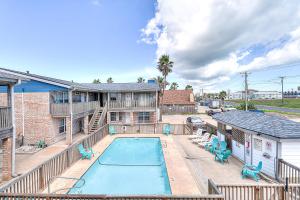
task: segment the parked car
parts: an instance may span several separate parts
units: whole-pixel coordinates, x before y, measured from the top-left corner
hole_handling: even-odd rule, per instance
[[[202,128],[204,125],[205,124],[203,120],[199,117],[195,117],[191,116],[193,117],[187,117],[186,121],[188,125],[189,123],[192,124],[194,130],[195,129]]]
[[[217,113],[221,113],[223,111],[220,109],[210,109],[205,112],[210,116],[211,116]]]
[[[237,109],[229,105],[224,105],[226,106],[221,107],[221,111],[224,112],[233,110],[237,110]]]

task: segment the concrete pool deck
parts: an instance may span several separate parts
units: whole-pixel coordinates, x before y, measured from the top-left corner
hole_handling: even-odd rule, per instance
[[[198,186],[184,159],[179,151],[176,143],[173,139],[173,136],[167,136],[160,134],[123,134],[121,135],[107,136],[97,143],[93,148],[95,155],[91,160],[80,160],[64,172],[60,177],[67,177],[80,178],[86,171],[96,160],[105,150],[112,142],[115,138],[120,137],[160,137],[162,143],[165,161],[166,163],[169,179],[172,192],[173,195],[198,195],[204,192],[200,191]],[[74,185],[77,180],[70,180],[58,178],[50,185],[51,192],[59,190],[65,188],[70,188]],[[56,193],[65,193],[70,189],[64,189]],[[47,194],[48,189],[42,192]]]

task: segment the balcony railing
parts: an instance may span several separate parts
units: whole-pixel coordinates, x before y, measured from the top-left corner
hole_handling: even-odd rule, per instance
[[[11,107],[0,107],[0,131],[6,130],[12,128],[12,116]]]
[[[92,101],[90,102],[85,102],[73,103],[72,106],[72,111],[74,115],[78,114],[92,111],[100,107],[100,102],[98,101]],[[70,114],[70,104],[68,103],[59,103],[61,104],[56,103],[52,103],[51,105],[50,103],[50,113],[54,116],[66,116]]]
[[[135,101],[128,100],[130,101],[110,101],[109,106],[110,109],[127,109],[144,108],[154,108],[156,107],[156,103],[155,100],[142,101],[138,101],[134,100]]]

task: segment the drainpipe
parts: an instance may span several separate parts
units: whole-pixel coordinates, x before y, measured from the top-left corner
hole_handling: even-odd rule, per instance
[[[15,171],[15,154],[16,142],[15,144],[16,140],[16,131],[15,120],[15,116],[14,99],[14,85],[10,85],[9,87],[10,97],[10,102],[12,117],[12,126],[13,130],[12,141],[12,170],[11,168],[12,176],[14,177],[16,176]]]
[[[24,103],[24,89],[23,87],[21,95],[22,99],[22,135],[24,139],[25,136],[25,118]]]

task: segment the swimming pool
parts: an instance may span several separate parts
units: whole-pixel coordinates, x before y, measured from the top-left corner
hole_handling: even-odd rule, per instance
[[[74,188],[69,191],[69,194],[96,194],[119,195],[167,195],[171,194],[171,190],[166,167],[161,143],[159,138],[116,138],[98,159],[93,164],[81,178],[85,179],[85,184],[80,188]],[[79,181],[73,186],[78,187],[83,183]]]

